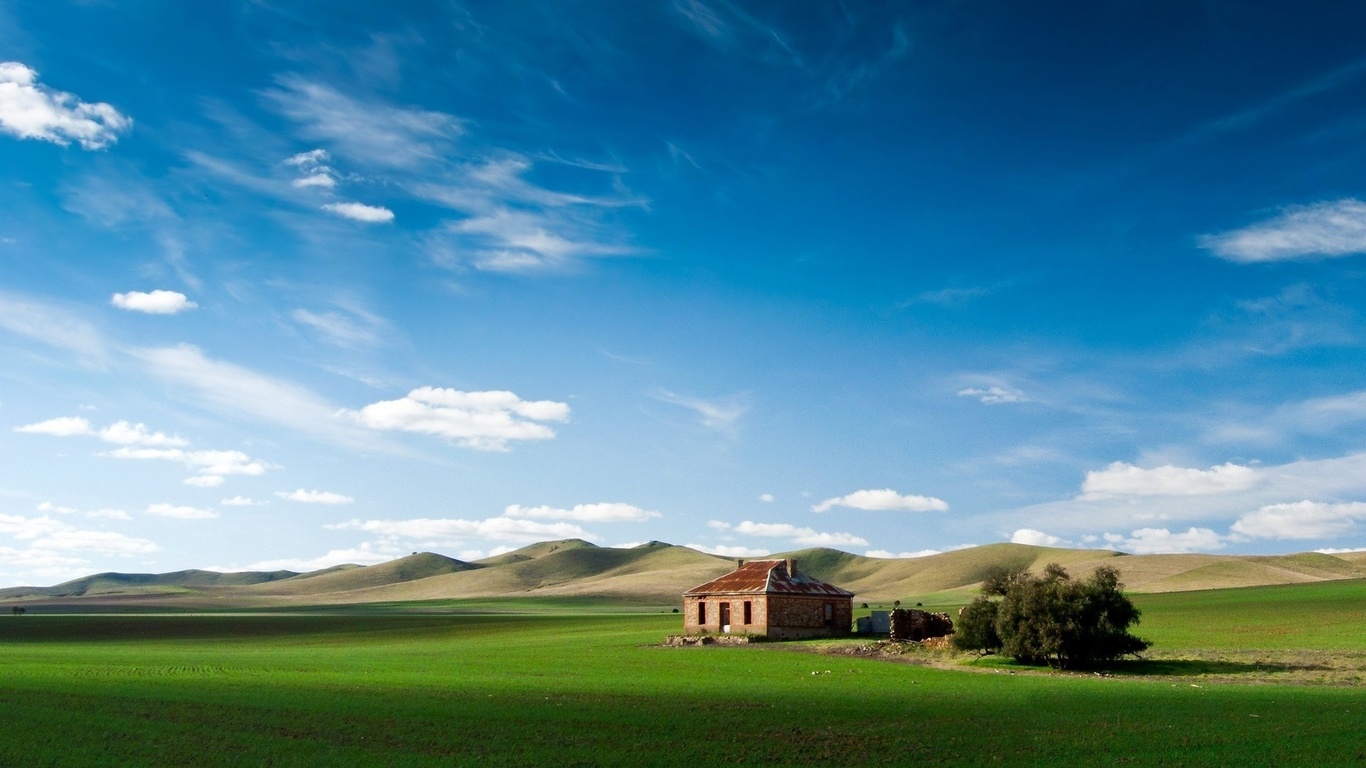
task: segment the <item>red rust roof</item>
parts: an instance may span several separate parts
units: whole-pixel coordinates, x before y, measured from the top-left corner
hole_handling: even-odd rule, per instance
[[[792,560],[756,560],[745,563],[738,569],[688,591],[682,594],[692,596],[710,594],[778,594],[813,595],[831,597],[852,597],[854,593],[797,572]]]

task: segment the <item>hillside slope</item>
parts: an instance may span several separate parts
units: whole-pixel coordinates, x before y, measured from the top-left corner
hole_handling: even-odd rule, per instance
[[[470,598],[575,596],[667,605],[678,603],[680,593],[734,569],[736,560],[656,541],[630,548],[603,548],[580,539],[544,542],[472,563],[426,552],[367,567],[349,565],[303,574],[288,571],[233,573],[186,571],[167,574],[99,574],[49,587],[0,589],[0,600],[37,600],[55,604],[186,608],[345,605]],[[1366,578],[1366,553],[1253,556],[1200,554],[1132,555],[1106,550],[1060,549],[1001,543],[908,559],[873,558],[821,547],[771,555],[795,559],[798,570],[855,592],[860,600],[885,602],[933,597],[952,600],[972,595],[989,568],[1002,565],[1040,571],[1047,563],[1059,563],[1080,579],[1102,564],[1116,568],[1130,592],[1164,592]]]
[[[109,572],[83,577],[48,587],[16,587],[0,589],[0,599],[23,597],[72,597],[119,594],[171,593],[213,587],[238,587],[299,577],[299,573],[284,570],[265,572],[236,572],[228,573],[193,569],[161,574],[136,574]]]

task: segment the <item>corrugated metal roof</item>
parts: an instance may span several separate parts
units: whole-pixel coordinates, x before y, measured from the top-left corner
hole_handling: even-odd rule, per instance
[[[745,563],[738,569],[688,591],[682,594],[692,596],[710,594],[779,594],[812,595],[834,597],[852,597],[853,593],[838,587],[802,574],[788,564],[793,561],[783,560],[756,560]]]

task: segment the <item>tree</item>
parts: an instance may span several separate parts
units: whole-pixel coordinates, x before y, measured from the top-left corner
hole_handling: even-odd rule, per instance
[[[1011,585],[1027,575],[1027,565],[1009,566],[1001,564],[988,567],[984,573],[981,590],[984,595],[1004,596]]]
[[[1108,661],[1145,650],[1151,644],[1128,633],[1129,626],[1139,622],[1140,612],[1123,594],[1116,569],[1104,565],[1084,581],[1073,581],[1065,569],[1052,563],[1037,577],[1020,570],[1000,571],[984,583],[983,594],[960,613],[958,632],[964,636],[954,640],[956,647],[987,653],[998,648],[1019,662],[1068,668],[1099,661]],[[982,624],[990,615],[994,636]],[[999,603],[985,595],[1000,595]]]
[[[980,596],[960,611],[952,639],[954,646],[962,650],[975,650],[981,655],[993,653],[1001,649],[1002,643],[996,628],[999,603],[984,596]]]

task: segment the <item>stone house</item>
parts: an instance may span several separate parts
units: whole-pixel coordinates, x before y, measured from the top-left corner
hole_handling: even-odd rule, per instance
[[[784,639],[848,635],[851,631],[854,593],[797,572],[793,559],[779,560],[756,560],[741,564],[736,570],[683,593],[684,634],[713,633],[734,633]]]

